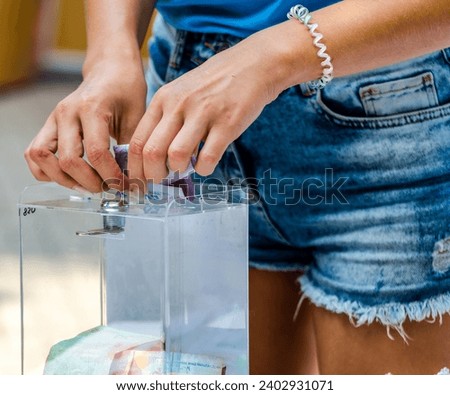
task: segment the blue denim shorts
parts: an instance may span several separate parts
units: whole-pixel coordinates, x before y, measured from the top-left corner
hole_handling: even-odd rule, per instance
[[[450,49],[445,49],[410,61],[334,80],[322,91],[313,91],[307,83],[289,88],[263,110],[262,114],[226,152],[214,176],[225,178],[230,184],[245,181],[257,191],[250,207],[250,261],[253,268],[284,271],[302,271],[299,281],[304,295],[317,305],[338,313],[346,313],[359,325],[377,321],[402,333],[402,323],[407,319],[417,321],[437,318],[450,311]],[[238,43],[239,38],[223,34],[203,34],[174,30],[160,18],[156,21],[149,47],[151,59],[147,74],[149,99],[160,86],[197,66],[218,52]]]

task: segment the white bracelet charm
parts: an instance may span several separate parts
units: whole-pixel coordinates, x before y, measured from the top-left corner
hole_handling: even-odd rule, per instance
[[[288,19],[296,19],[307,27],[313,38],[313,43],[318,49],[317,56],[324,59],[321,63],[322,68],[323,66],[322,75],[319,79],[310,82],[311,86],[316,89],[323,89],[333,78],[333,66],[331,62],[331,57],[326,52],[327,48],[326,45],[321,42],[323,35],[316,31],[318,24],[316,23],[310,23],[312,16],[307,8],[301,5],[297,5],[292,7],[287,15]]]

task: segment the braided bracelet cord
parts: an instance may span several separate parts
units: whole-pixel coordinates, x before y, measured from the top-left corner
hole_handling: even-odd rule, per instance
[[[288,19],[296,19],[307,27],[313,38],[313,44],[318,48],[317,57],[324,59],[320,64],[323,68],[322,75],[319,79],[309,82],[312,88],[317,89],[323,89],[333,78],[333,66],[331,62],[331,57],[326,52],[327,48],[326,45],[321,42],[323,35],[316,31],[318,24],[316,23],[310,23],[312,16],[308,9],[300,4],[292,7],[287,15]]]

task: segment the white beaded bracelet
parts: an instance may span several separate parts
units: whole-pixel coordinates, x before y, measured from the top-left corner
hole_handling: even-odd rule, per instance
[[[326,53],[327,47],[320,41],[323,37],[322,33],[316,32],[318,25],[317,23],[310,23],[311,18],[312,16],[307,8],[301,5],[297,5],[292,7],[287,15],[288,19],[296,19],[307,27],[313,38],[314,45],[319,49],[317,53],[318,57],[325,59],[320,63],[323,68],[322,75],[319,79],[309,82],[312,88],[317,89],[323,89],[333,78],[333,66],[331,62],[331,57]]]

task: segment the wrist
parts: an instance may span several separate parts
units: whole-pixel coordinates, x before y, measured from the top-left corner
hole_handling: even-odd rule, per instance
[[[307,28],[295,20],[290,20],[273,27],[277,30],[273,36],[274,55],[278,65],[277,70],[277,82],[280,92],[292,86],[320,78],[322,74],[323,69],[321,65],[322,59],[317,56],[317,48],[313,45],[313,40]],[[278,39],[283,36],[282,40]]]
[[[111,43],[111,39],[105,40],[103,45],[100,41],[88,46],[82,72],[84,78],[86,78],[89,74],[102,68],[116,67],[129,68],[131,73],[134,70],[143,70],[142,60],[140,50],[135,39],[123,39],[114,39],[113,45]]]
[[[259,75],[258,79],[266,84],[268,97],[267,102],[273,101],[283,91],[292,86],[315,79],[320,78],[322,71],[322,67],[310,35],[307,29],[297,21],[293,21],[289,20],[256,33],[244,40],[248,53],[254,53],[252,72],[258,71]],[[263,52],[260,48],[264,48]]]

